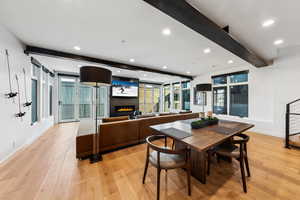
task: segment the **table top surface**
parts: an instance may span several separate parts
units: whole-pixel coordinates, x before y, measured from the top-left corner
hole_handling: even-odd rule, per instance
[[[212,147],[221,143],[231,137],[239,133],[241,133],[255,126],[251,124],[232,121],[223,120],[219,120],[219,123],[216,125],[212,125],[204,128],[196,129],[192,129],[190,123],[200,119],[193,119],[189,120],[183,120],[151,126],[149,126],[160,134],[166,135],[174,139],[182,142],[194,149],[200,151],[204,151]]]

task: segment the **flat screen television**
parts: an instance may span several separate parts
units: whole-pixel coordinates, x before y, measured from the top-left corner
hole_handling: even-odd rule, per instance
[[[112,96],[115,97],[138,97],[138,84],[137,82],[133,82],[117,80],[113,80],[112,83]]]

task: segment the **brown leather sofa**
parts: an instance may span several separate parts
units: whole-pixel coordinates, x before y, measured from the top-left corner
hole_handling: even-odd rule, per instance
[[[102,152],[110,150],[117,148],[121,146],[125,146],[137,143],[139,142],[139,120],[125,120],[127,121],[110,122],[101,124],[99,127],[100,135],[100,152]]]
[[[187,114],[177,114],[161,116],[143,118],[139,119],[131,120],[116,121],[103,123],[99,125],[100,137],[99,136],[100,148],[100,152],[104,153],[107,152],[124,147],[144,142],[146,137],[156,133],[149,127],[152,125],[171,122],[179,120],[190,119],[199,117],[199,113],[189,113]],[[81,135],[77,136],[76,141],[76,158],[83,158],[87,157],[92,154],[93,142],[93,134],[89,134],[87,135]]]

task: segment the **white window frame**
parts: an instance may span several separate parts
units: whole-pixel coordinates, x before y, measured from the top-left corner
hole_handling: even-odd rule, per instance
[[[227,84],[214,84],[213,81],[213,77],[212,80],[212,100],[211,98],[212,106],[212,111],[213,109],[214,103],[213,101],[214,97],[213,90],[214,92],[214,88],[225,87],[226,87],[227,93],[226,91],[227,109],[227,114],[214,114],[218,116],[225,116],[236,117],[245,119],[249,119],[249,85],[249,73],[247,74],[248,78],[246,82],[232,83],[230,81],[230,75],[225,75],[227,74],[223,75],[226,76]],[[240,85],[247,85],[248,87],[248,117],[241,117],[234,115],[230,115],[230,87],[233,86],[238,86]]]
[[[150,88],[151,87],[147,87],[147,85],[151,85],[152,86],[151,89],[151,97],[152,101],[151,103],[153,106],[154,102],[154,88],[159,88],[159,95],[160,93],[159,100],[159,111],[157,112],[151,112],[154,113],[159,113],[161,111],[162,103],[161,99],[163,98],[161,98],[162,92],[161,94],[162,86],[158,86],[158,85],[156,86],[155,84],[147,83],[139,83],[144,85],[143,90],[143,95],[144,93],[143,98],[144,96],[143,100],[144,110],[145,112],[146,104],[146,88]],[[150,113],[146,113],[144,112],[142,113],[148,114]]]

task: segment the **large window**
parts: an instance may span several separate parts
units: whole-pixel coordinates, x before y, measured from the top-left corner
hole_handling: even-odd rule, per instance
[[[32,65],[32,70],[31,93],[31,99],[32,103],[31,108],[31,122],[32,124],[38,121],[39,100],[38,97],[39,93],[38,88],[39,90],[39,84],[40,68],[37,66],[33,64]]]
[[[189,81],[187,82],[182,82],[181,86],[182,92],[182,110],[190,110],[190,83]]]
[[[50,76],[49,72],[44,69],[44,67],[42,67],[42,116],[43,118],[47,118],[49,115],[50,108],[49,95],[50,94],[49,91],[50,80]]]
[[[171,103],[170,94],[170,85],[164,85],[163,89],[164,105],[164,112],[169,112],[170,110]]]
[[[248,117],[248,71],[239,72],[225,75],[217,76],[213,77],[213,112],[217,114],[228,114],[233,116]]]
[[[49,115],[52,116],[53,114],[53,85],[50,85],[49,88]]]
[[[31,97],[32,105],[31,116],[32,114],[31,121],[33,123],[34,123],[38,121],[38,95],[37,97],[38,93],[38,81],[36,79],[32,79],[32,93]]]
[[[90,118],[92,113],[92,87],[84,85],[80,85],[79,90],[79,118]]]
[[[173,107],[175,110],[179,110],[181,109],[180,106],[180,92],[181,94],[180,87],[181,89],[180,83],[173,83],[172,85],[173,89],[172,87],[173,91]]]
[[[159,85],[148,84],[140,83],[139,86],[139,110],[143,113],[152,113],[159,112],[160,110],[160,94],[161,86]]]
[[[97,117],[105,117],[107,112],[108,106],[108,88],[105,86],[100,86],[98,89],[97,95],[98,93],[97,102]]]

